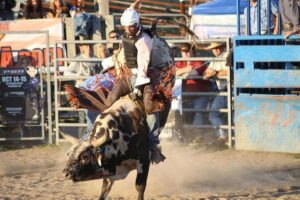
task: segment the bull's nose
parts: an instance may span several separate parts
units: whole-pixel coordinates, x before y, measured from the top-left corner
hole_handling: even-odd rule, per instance
[[[73,177],[72,180],[73,182],[77,182],[80,181],[77,177]]]

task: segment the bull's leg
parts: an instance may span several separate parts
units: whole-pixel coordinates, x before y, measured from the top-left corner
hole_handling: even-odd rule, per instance
[[[101,193],[99,200],[105,200],[109,193],[111,189],[114,182],[114,180],[105,178],[104,177],[103,182]]]
[[[144,159],[140,160],[137,161],[137,172],[136,183],[136,187],[138,194],[138,200],[144,200],[144,194],[147,182],[148,172],[149,172],[150,160],[144,157]]]

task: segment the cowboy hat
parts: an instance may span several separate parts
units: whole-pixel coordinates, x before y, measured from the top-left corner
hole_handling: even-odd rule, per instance
[[[108,72],[106,71],[109,69],[115,67],[115,62],[113,58],[111,57],[107,57],[109,58],[105,58],[104,61],[103,59],[101,63],[103,68],[101,72],[102,73]]]
[[[217,42],[212,42],[210,45],[204,48],[206,50],[211,50],[225,45],[225,43]]]

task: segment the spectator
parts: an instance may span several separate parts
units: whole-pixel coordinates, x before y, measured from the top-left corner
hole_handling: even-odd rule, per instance
[[[85,1],[83,0],[79,0],[71,2],[73,5],[71,9],[71,15],[73,19],[74,17],[74,23],[75,39],[76,39],[80,36],[89,37],[87,38],[92,38],[93,26],[93,16],[85,11]]]
[[[292,35],[299,34],[300,32],[300,4],[299,0],[279,0],[279,8],[283,25],[283,33],[285,38],[287,38]]]
[[[108,49],[107,49],[105,45],[101,44],[97,46],[96,52],[96,56],[101,59],[106,58],[110,56],[110,53]]]
[[[18,61],[17,67],[24,68],[28,68],[26,67],[32,66],[32,62],[30,57],[28,56],[23,55],[23,56],[20,57]]]
[[[91,77],[85,81],[80,86],[80,88],[87,90],[95,90],[98,86],[103,87],[106,89],[111,90],[113,85],[114,85],[114,81],[116,76],[115,63],[114,59],[112,57],[108,57],[101,62],[102,68],[101,74]],[[101,112],[90,111],[92,110],[87,110],[87,132],[85,136],[83,136],[83,138],[87,138],[89,134],[92,130],[94,122],[97,117],[100,113]]]
[[[77,62],[72,62],[65,70],[64,75],[67,76],[90,76],[96,74],[96,73],[99,69],[99,64],[94,62],[84,61],[81,61]],[[92,45],[83,43],[79,45],[80,53],[80,55],[76,56],[76,58],[85,59],[91,58],[95,58],[92,54],[91,46]],[[81,79],[80,79],[76,81],[76,85],[77,87],[81,84],[83,80]]]
[[[75,9],[76,14],[77,13],[81,13],[85,12],[85,9],[86,5],[85,0],[72,0],[72,4]]]
[[[258,31],[257,27],[258,21],[258,9],[257,0],[250,0],[250,35],[258,35]],[[262,0],[260,1],[261,5],[260,10],[261,8],[261,13],[260,18],[261,22],[260,26],[261,30],[261,35],[269,34],[268,33],[268,7],[267,2],[268,0]],[[278,16],[278,10],[276,5],[273,0],[270,0],[271,2],[271,7],[270,26],[270,32],[273,34],[278,34],[278,23],[279,25]],[[247,24],[247,6],[244,11],[245,20],[245,24]],[[245,32],[247,34],[248,34],[246,30]]]
[[[193,75],[198,76],[202,75],[205,70],[207,66],[203,62],[199,61],[179,61],[181,62],[176,62],[176,76],[180,76],[185,78],[190,75]],[[185,79],[187,80],[183,80],[183,92],[208,92],[210,89],[210,81],[206,80],[199,80]],[[190,107],[196,109],[206,109],[208,105],[209,101],[209,97],[207,96],[190,96],[192,97],[187,97],[183,99],[184,103],[186,100],[187,107]],[[184,42],[181,46],[180,50],[183,58],[189,58],[193,56],[193,49],[192,49],[190,44]],[[196,112],[193,118],[192,123],[194,125],[203,125],[205,124],[204,117],[204,113],[202,112]]]
[[[98,63],[86,61],[81,61],[77,62],[73,62],[66,68],[64,72],[64,76],[73,76],[77,77],[84,76],[91,76],[96,74],[98,70],[99,66]],[[91,46],[92,45],[83,43],[79,45],[80,53],[81,54],[75,57],[77,58],[83,59],[94,58],[91,53]],[[85,122],[86,114],[82,112],[79,112],[79,123],[83,123]],[[78,87],[83,83],[83,79],[77,79],[75,86]],[[85,130],[80,127],[79,132],[80,137],[81,137],[85,134]]]
[[[109,45],[108,43],[109,47],[108,49],[111,55],[113,55],[118,52],[119,48],[119,43],[109,43]],[[116,30],[113,30],[109,32],[108,37],[108,41],[115,41],[120,39],[120,38]]]
[[[40,117],[39,109],[40,89],[40,81],[38,76],[38,71],[34,66],[30,65],[29,65],[25,68],[27,69],[26,71],[29,76],[29,80],[25,83],[24,88],[26,92],[26,118],[29,122],[37,123]]]
[[[26,117],[26,121],[37,123],[40,117],[39,111],[40,87],[40,81],[38,75],[37,77],[38,71],[34,66],[33,67],[32,61],[30,56],[22,55],[19,59],[17,65],[18,68],[25,68],[28,75],[26,83],[24,83],[24,90],[26,91],[25,95],[26,101],[26,108],[25,113]]]
[[[68,17],[69,15],[68,7],[67,6],[64,0],[51,0],[50,3],[50,12],[48,18],[59,18]]]
[[[226,76],[228,74],[229,66],[225,66],[227,65],[227,61],[212,61],[209,65],[207,69],[205,70],[203,80],[207,80],[210,78],[216,77],[217,91],[219,92],[223,92],[227,90],[227,81],[218,77],[222,76]],[[225,43],[212,43],[205,49],[210,50],[211,50],[215,57],[227,59],[229,53],[225,51]],[[227,97],[225,96],[215,96],[211,104],[210,109],[214,110],[223,108],[227,108]],[[217,126],[224,125],[224,121],[222,117],[222,113],[217,111],[211,111],[209,114],[209,121],[210,121],[212,125]],[[217,140],[218,142],[225,143],[227,140],[227,132],[221,129],[217,129],[219,130],[216,132]]]
[[[45,16],[44,10],[42,4],[42,0],[27,0],[27,4],[25,8],[24,17],[24,18],[29,19],[33,19],[44,18]]]
[[[15,7],[16,3],[16,1],[14,0],[0,0],[0,21],[3,20],[1,21],[10,20],[14,20],[14,13],[12,9],[13,8]]]

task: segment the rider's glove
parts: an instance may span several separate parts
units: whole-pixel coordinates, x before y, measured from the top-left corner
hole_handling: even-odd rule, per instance
[[[141,93],[141,91],[137,88],[136,88],[133,90],[134,91],[130,93],[129,96],[132,100],[136,100],[142,96]]]

